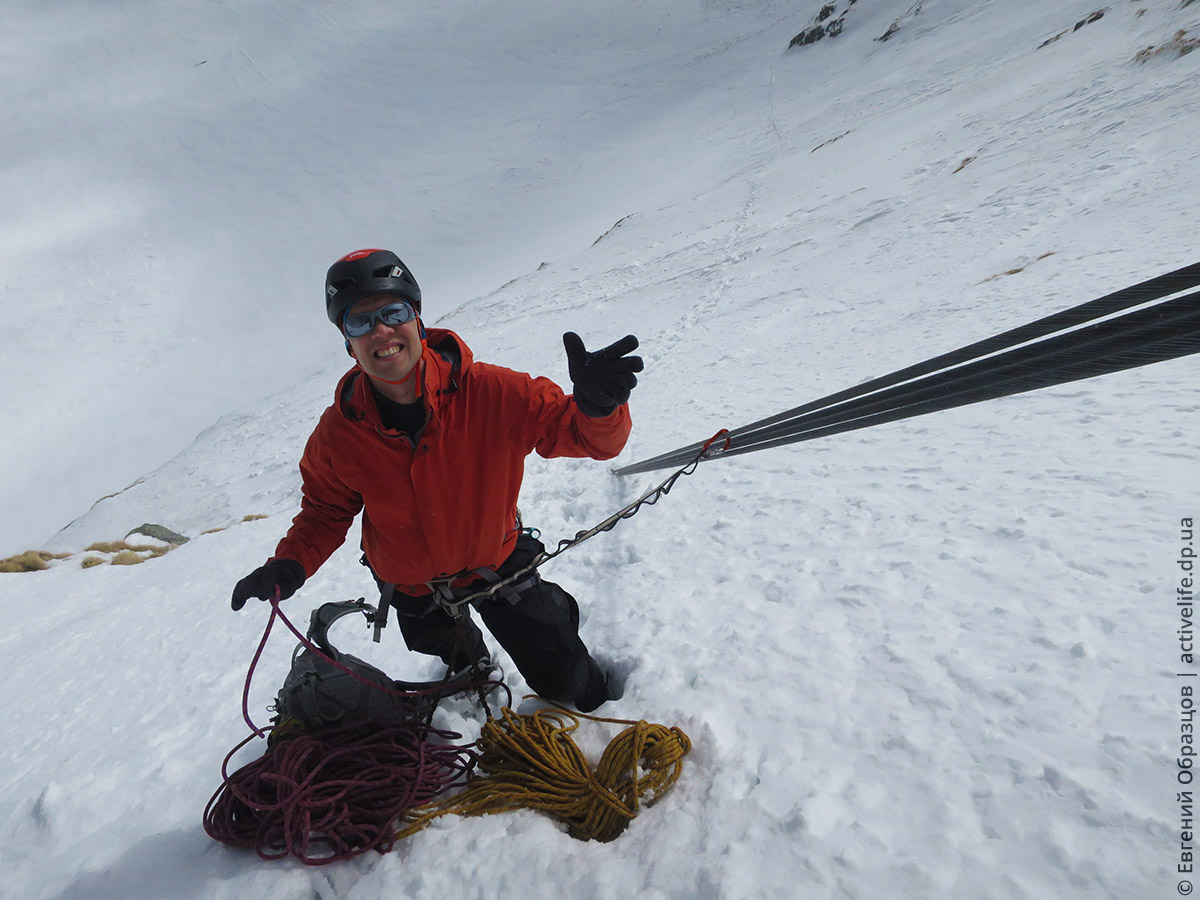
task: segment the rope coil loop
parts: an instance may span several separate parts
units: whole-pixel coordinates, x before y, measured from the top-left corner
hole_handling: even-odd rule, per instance
[[[289,731],[269,744],[265,754],[232,774],[227,773],[230,759],[254,734],[230,751],[223,766],[223,783],[209,800],[204,812],[204,828],[211,838],[228,845],[254,849],[263,860],[279,860],[291,855],[306,865],[323,865],[356,856],[373,849],[383,854],[395,844],[394,823],[460,781],[474,764],[475,754],[468,748],[443,742],[458,739],[461,735],[411,724],[387,726],[368,721],[314,733]]]

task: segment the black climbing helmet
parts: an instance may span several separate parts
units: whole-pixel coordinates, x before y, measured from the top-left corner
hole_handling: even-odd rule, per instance
[[[327,314],[331,322],[340,328],[345,311],[361,298],[382,294],[396,295],[410,303],[419,316],[421,312],[421,291],[415,279],[401,260],[392,252],[380,249],[364,249],[350,253],[333,264],[327,272],[325,287]]]

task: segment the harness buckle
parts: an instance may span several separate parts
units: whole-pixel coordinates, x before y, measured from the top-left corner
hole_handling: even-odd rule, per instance
[[[440,607],[456,621],[465,617],[463,606],[472,603],[476,594],[472,592],[464,596],[458,596],[451,586],[452,579],[446,580],[436,580],[426,583],[431,590],[432,602]]]

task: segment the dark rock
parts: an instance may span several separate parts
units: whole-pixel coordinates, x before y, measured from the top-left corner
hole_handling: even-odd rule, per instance
[[[899,30],[899,22],[897,21],[890,26],[885,33],[876,39],[878,42],[885,42],[895,35]]]
[[[1107,10],[1103,9],[1094,12],[1084,19],[1075,24],[1074,29],[1076,31],[1088,24],[1095,22],[1101,19]]]
[[[811,25],[793,37],[788,47],[806,46],[817,42],[825,37],[833,38],[841,34],[844,29],[848,8],[853,6],[858,0],[848,0],[846,9],[839,14],[837,1],[824,3]],[[920,2],[916,5],[919,9]]]
[[[142,535],[174,545],[181,545],[188,542],[188,538],[160,525],[145,523],[132,530],[125,536],[126,540],[132,535]]]
[[[1061,39],[1068,32],[1063,31],[1044,41],[1037,49],[1041,49]]]
[[[825,35],[825,26],[817,24],[806,29],[795,36],[789,44],[789,48],[797,46],[804,46],[812,44],[822,39]]]

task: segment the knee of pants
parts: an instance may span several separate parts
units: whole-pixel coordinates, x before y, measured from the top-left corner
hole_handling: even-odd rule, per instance
[[[396,608],[396,618],[406,645],[411,651],[439,655],[452,649],[458,642],[469,648],[482,639],[478,627],[469,619],[457,621],[439,609],[422,614],[416,614]]]

